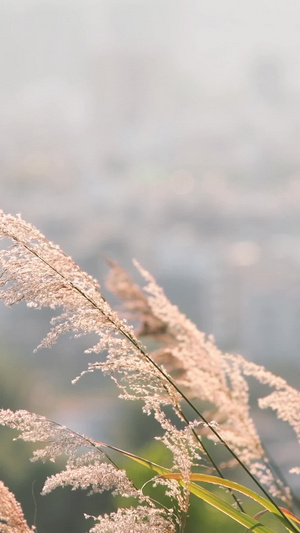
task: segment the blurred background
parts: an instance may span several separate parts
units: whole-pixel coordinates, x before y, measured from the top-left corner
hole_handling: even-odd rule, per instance
[[[105,256],[116,260],[134,275],[131,259],[135,257],[154,275],[172,301],[225,350],[235,351],[277,373],[298,387],[300,338],[300,149],[300,7],[298,1],[236,0],[166,0],[149,2],[145,0],[0,0],[0,206],[5,212],[20,213],[102,282],[106,273]],[[124,447],[137,445],[137,435],[130,440],[129,426],[137,419],[137,410],[123,404],[108,393],[110,385],[99,376],[88,377],[73,388],[70,382],[87,364],[85,340],[61,339],[51,352],[44,350],[33,356],[32,352],[49,329],[49,312],[36,312],[21,305],[12,310],[0,305],[0,395],[3,407],[32,409],[99,439]],[[28,463],[26,453],[16,462],[17,445],[2,437],[4,454],[0,474],[23,501],[31,523],[38,487],[28,494],[28,479],[33,467]],[[254,414],[264,431],[264,441],[285,474],[297,460],[296,442],[286,426],[277,426],[271,415]],[[83,531],[77,516],[71,524],[66,501],[59,491],[47,522],[42,519],[46,499],[38,500],[38,533]],[[67,493],[72,508],[76,496]],[[288,479],[298,491],[295,480]]]

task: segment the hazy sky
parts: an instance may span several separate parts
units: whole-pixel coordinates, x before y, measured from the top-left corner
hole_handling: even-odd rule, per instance
[[[154,173],[173,171],[189,165],[212,167],[225,164],[219,157],[220,148],[230,156],[230,164],[242,178],[247,168],[264,158],[269,161],[257,170],[261,177],[272,174],[278,154],[283,158],[283,172],[293,172],[298,162],[296,154],[300,87],[300,5],[298,1],[270,1],[208,0],[204,1],[160,0],[153,1],[95,0],[78,1],[0,0],[0,172],[6,181],[20,180],[24,186],[34,179],[34,188],[42,184],[59,188],[77,178],[110,184],[114,174],[127,180],[154,169]],[[17,199],[10,209],[23,211],[22,200]],[[282,89],[285,108],[275,101]],[[264,101],[259,100],[259,91],[263,94]]]
[[[300,5],[298,1],[289,0],[285,2],[257,0],[246,2],[234,0],[186,1],[177,0],[165,1],[62,1],[11,1],[1,0],[0,7],[1,78],[4,86],[12,88],[40,77],[59,73],[63,77],[63,72],[59,71],[59,65],[65,64],[66,73],[77,69],[77,79],[84,78],[84,71],[80,71],[81,63],[85,56],[96,48],[102,52],[126,51],[131,50],[146,54],[158,49],[161,55],[167,54],[173,62],[190,76],[201,79],[203,84],[213,90],[223,90],[239,82],[249,60],[257,55],[268,53],[275,54],[293,70],[299,71],[300,21]]]

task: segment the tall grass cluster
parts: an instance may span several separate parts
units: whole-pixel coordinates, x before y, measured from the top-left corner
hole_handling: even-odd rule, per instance
[[[300,442],[300,393],[283,379],[238,355],[224,353],[172,304],[150,274],[135,261],[135,265],[142,280],[142,287],[133,282],[129,275],[115,263],[111,263],[106,285],[122,302],[123,315],[114,311],[104,296],[98,282],[84,271],[57,246],[19,216],[13,216],[0,212],[0,237],[11,240],[11,246],[0,251],[0,297],[9,306],[25,301],[28,306],[40,309],[47,306],[57,312],[51,321],[50,331],[37,348],[51,347],[61,334],[68,333],[76,337],[92,333],[97,335],[97,342],[87,350],[87,354],[97,354],[98,362],[91,362],[83,373],[73,379],[75,384],[83,374],[101,371],[115,382],[119,396],[125,401],[138,401],[144,413],[154,418],[159,425],[159,434],[152,437],[161,442],[172,458],[172,464],[157,464],[149,457],[140,457],[127,450],[121,450],[109,442],[100,442],[48,419],[44,415],[21,410],[0,409],[0,424],[16,429],[20,439],[38,444],[31,460],[54,461],[65,458],[63,470],[47,478],[42,491],[45,495],[59,487],[69,486],[95,493],[111,491],[113,495],[129,498],[131,503],[111,513],[92,517],[93,524],[88,533],[188,533],[188,518],[191,499],[204,502],[218,513],[223,513],[239,524],[241,532],[267,533],[284,531],[299,532],[299,521],[293,512],[291,491],[274,471],[250,413],[248,379],[249,375],[264,386],[265,394],[257,401],[260,409],[273,409],[278,418],[290,424]],[[0,482],[0,531],[7,533],[27,533],[36,531],[35,526],[27,524],[20,505],[6,486]],[[148,469],[152,474],[152,490],[149,496],[149,482],[144,486],[137,486],[126,471],[118,466],[115,454],[126,457],[142,469]],[[243,472],[243,479],[249,480],[243,485],[234,480],[238,470]],[[267,525],[270,512],[275,520],[275,529]],[[255,503],[258,512],[250,512],[249,500]],[[300,475],[300,465],[295,465],[291,472]],[[215,492],[214,485],[223,488],[223,493]],[[163,490],[165,494],[163,504],[159,496]],[[147,349],[146,344],[156,349]],[[212,523],[211,531],[216,531]]]

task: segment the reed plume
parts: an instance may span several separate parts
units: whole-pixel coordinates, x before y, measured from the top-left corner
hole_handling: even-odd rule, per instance
[[[50,331],[37,348],[47,348],[54,344],[59,336],[67,332],[77,336],[95,333],[99,340],[85,352],[106,355],[105,360],[91,363],[81,375],[74,379],[74,384],[83,374],[100,370],[111,377],[119,389],[119,395],[123,400],[141,401],[143,412],[154,417],[162,430],[157,437],[172,454],[171,471],[178,474],[179,483],[164,471],[164,475],[156,476],[155,484],[163,485],[172,502],[167,509],[153,501],[134,485],[125,472],[115,465],[108,454],[105,445],[49,420],[43,416],[25,411],[0,410],[0,424],[15,428],[23,440],[40,443],[40,448],[35,450],[33,459],[56,461],[62,454],[67,458],[64,470],[46,480],[43,490],[44,495],[60,486],[70,485],[74,489],[87,489],[92,493],[110,490],[114,494],[136,498],[136,505],[101,517],[94,517],[95,524],[89,533],[115,532],[120,533],[155,531],[159,533],[184,531],[190,502],[191,482],[194,472],[209,467],[223,477],[222,465],[217,465],[205,443],[204,436],[222,444],[229,454],[230,465],[241,465],[269,498],[277,497],[287,505],[291,504],[290,490],[273,473],[250,413],[247,376],[252,376],[272,390],[258,402],[261,408],[271,407],[281,419],[291,424],[299,441],[300,435],[299,402],[300,393],[280,378],[238,355],[221,353],[212,338],[208,338],[170,302],[150,274],[135,261],[136,266],[146,285],[142,289],[116,264],[111,262],[107,285],[123,302],[124,318],[113,310],[103,295],[99,283],[80,269],[78,265],[56,245],[46,239],[36,228],[22,220],[21,216],[12,216],[0,212],[0,237],[12,239],[12,246],[0,252],[0,298],[9,306],[25,300],[28,306],[37,308],[48,307],[59,312],[51,321]],[[3,531],[9,532],[18,514],[22,529],[15,529],[16,533],[31,531],[22,519],[20,507],[3,487],[8,503],[3,514]],[[149,337],[156,341],[156,350],[148,350],[141,341],[146,342]],[[209,409],[202,414],[195,406],[201,402],[210,405]],[[192,408],[193,416],[185,414],[187,405]],[[128,323],[129,319],[138,326],[135,331]],[[286,518],[278,506],[281,519]],[[293,473],[299,473],[299,467],[295,466]]]

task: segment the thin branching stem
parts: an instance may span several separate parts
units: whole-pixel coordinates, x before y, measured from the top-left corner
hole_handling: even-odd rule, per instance
[[[187,404],[197,415],[200,419],[211,431],[218,440],[222,444],[268,499],[277,509],[291,530],[295,532],[297,531],[292,522],[287,518],[268,492],[257,479],[229,445],[226,442],[221,435],[212,424],[210,424],[206,418],[193,403],[177,385],[173,380],[149,355],[135,337],[121,327],[108,315],[99,306],[96,302],[74,283],[70,280],[46,260],[37,252],[14,235],[8,234],[9,237],[39,259],[76,291],[87,301],[104,316],[106,320],[112,324],[120,334],[126,338],[140,353],[160,374],[163,378],[163,380],[168,382]],[[203,444],[198,435],[194,432],[195,437],[203,449]],[[213,460],[212,463],[217,470],[221,477],[223,477],[217,466]],[[101,292],[102,301],[107,301],[104,297]],[[183,415],[184,421],[188,424],[187,418]],[[181,416],[182,414],[180,407],[178,411]],[[211,460],[210,454],[207,454],[209,459]]]
[[[167,380],[181,397],[195,410],[194,405],[188,399],[181,390],[177,387],[173,381],[153,360],[147,353],[139,342],[116,324],[111,317],[107,316],[91,297],[90,297],[71,281],[66,278],[63,274],[47,261],[34,250],[24,243],[15,237],[13,239],[34,255],[68,283],[72,288],[78,292],[95,308],[104,315],[107,320],[114,325],[121,334],[137,349],[148,362],[156,368],[163,377],[163,378]],[[224,478],[223,474],[207,448],[192,427],[192,433],[209,460],[220,477]],[[178,403],[176,407],[180,416],[188,427],[189,422]],[[241,511],[243,511],[242,505],[231,490],[229,490],[236,504],[237,504]],[[102,293],[101,294],[102,299],[106,302],[106,300]],[[201,416],[196,410],[196,412],[201,419]],[[209,426],[208,422],[204,423]],[[203,422],[204,418],[202,418]]]

